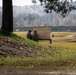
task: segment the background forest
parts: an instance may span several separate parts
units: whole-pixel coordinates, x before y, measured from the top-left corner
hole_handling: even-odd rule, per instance
[[[25,6],[13,6],[13,14],[14,22],[14,26],[76,26],[76,10],[74,10],[71,12],[70,12],[69,16],[68,13],[64,19],[61,15],[60,15],[54,12],[52,13],[48,13],[48,14],[44,12],[44,8],[41,6],[35,4],[33,5],[27,6],[29,5]],[[1,27],[2,15],[2,7],[0,7],[0,25]]]

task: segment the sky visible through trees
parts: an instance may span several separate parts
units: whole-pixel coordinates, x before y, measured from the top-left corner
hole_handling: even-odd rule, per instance
[[[32,3],[33,5],[32,0],[11,0],[13,1],[13,5],[19,6],[32,5]],[[0,6],[2,6],[2,0],[0,0]],[[37,4],[39,4],[38,0],[36,0],[37,2]],[[72,0],[75,1],[76,1],[76,0]]]
[[[14,5],[19,6],[32,5],[33,5],[32,0],[12,0],[13,4]],[[2,6],[2,0],[0,0],[0,6]],[[38,4],[40,3],[35,3]]]

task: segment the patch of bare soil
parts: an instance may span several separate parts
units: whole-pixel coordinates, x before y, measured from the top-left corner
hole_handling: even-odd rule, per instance
[[[59,70],[51,71],[53,70],[47,71],[50,69],[45,70],[41,69],[43,70],[39,69],[41,70],[28,69],[0,69],[0,75],[76,75],[76,71],[60,71],[62,70],[58,71]]]
[[[18,41],[11,39],[1,36],[0,37],[0,56],[6,57],[9,56],[33,56],[39,53],[37,52],[38,48],[39,47],[34,48],[36,47],[31,47],[27,45],[24,41]]]

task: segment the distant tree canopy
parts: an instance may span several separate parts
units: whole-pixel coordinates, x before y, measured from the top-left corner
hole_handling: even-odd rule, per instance
[[[38,0],[41,2],[41,6],[42,4],[45,8],[45,12],[50,13],[53,11],[57,12],[55,13],[60,13],[64,18],[65,16],[65,15],[71,11],[73,8],[74,10],[74,6],[71,6],[71,2],[73,2],[73,0]],[[36,1],[37,0],[33,0],[34,4]]]

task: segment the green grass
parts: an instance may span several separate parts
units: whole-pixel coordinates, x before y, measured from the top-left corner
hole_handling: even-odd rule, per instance
[[[45,50],[43,51],[45,55],[32,57],[14,57],[0,58],[0,65],[2,66],[13,67],[17,67],[15,68],[19,67],[32,68],[45,68],[45,67],[53,70],[54,69],[65,70],[69,69],[67,70],[75,70],[76,68],[76,47],[74,46],[69,46],[69,47],[66,45],[54,44],[50,46],[51,48],[51,50]]]
[[[9,39],[12,39],[18,41],[25,41],[27,45],[32,47],[35,46],[39,46],[39,44],[38,43],[28,39],[20,36],[16,34],[11,32],[12,33],[8,33],[2,34],[4,33],[1,29],[0,31],[0,36],[3,36]]]
[[[28,45],[28,46],[35,47],[41,46],[41,50],[39,51],[40,55],[41,56],[27,57],[9,57],[3,58],[5,57],[0,57],[0,66],[2,67],[6,67],[4,66],[9,67],[15,67],[20,68],[18,67],[22,68],[20,67],[31,68],[45,68],[45,67],[54,70],[52,69],[59,70],[57,69],[62,70],[76,70],[76,44],[75,42],[71,43],[64,42],[66,43],[60,42],[54,42],[51,44],[46,44],[46,42],[43,44],[42,45],[38,43],[25,38],[26,39],[17,36],[17,35],[12,34],[12,35],[8,37],[16,40],[17,39],[21,40],[21,39],[25,41]],[[58,35],[55,33],[56,36],[60,36],[63,34],[60,33],[60,35],[58,33]],[[52,40],[61,40],[57,38],[58,39],[56,39],[56,38]]]

